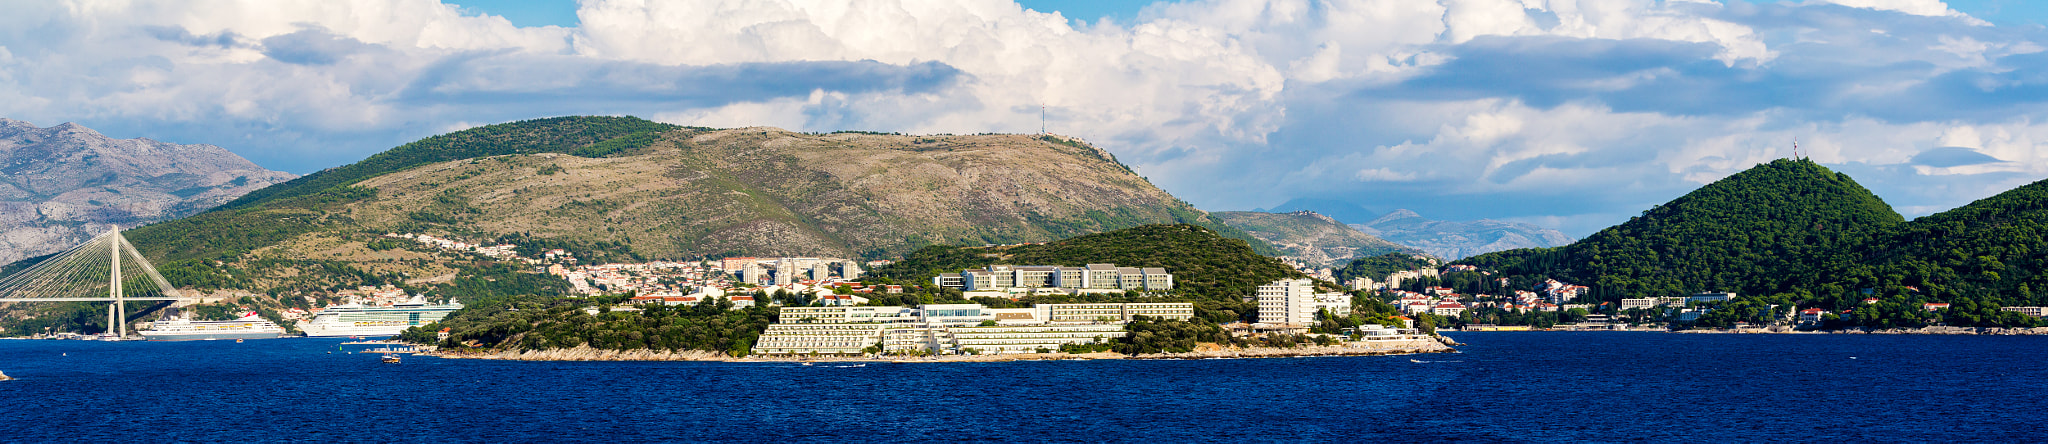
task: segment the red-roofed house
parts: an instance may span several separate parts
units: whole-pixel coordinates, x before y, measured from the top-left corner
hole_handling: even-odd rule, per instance
[[[1823,316],[1830,313],[1829,311],[1816,308],[1811,308],[1799,311],[1799,321],[1803,323],[1818,323],[1822,321]]]

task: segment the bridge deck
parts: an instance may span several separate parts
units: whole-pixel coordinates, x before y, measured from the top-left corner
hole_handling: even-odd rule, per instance
[[[110,302],[117,299],[101,297],[103,298],[0,298],[0,302]],[[121,301],[174,301],[200,299],[196,298],[157,297],[139,297],[137,298],[122,298]]]

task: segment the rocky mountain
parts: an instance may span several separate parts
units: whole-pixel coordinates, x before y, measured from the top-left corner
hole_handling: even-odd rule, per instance
[[[1327,216],[1311,211],[1299,211],[1287,213],[1246,212],[1213,212],[1212,216],[1231,226],[1242,230],[1281,249],[1284,256],[1319,267],[1340,267],[1351,259],[1393,253],[1422,253],[1419,249],[1393,243],[1363,232]]]
[[[1435,256],[1452,260],[1492,252],[1523,248],[1553,247],[1570,244],[1573,239],[1559,231],[1524,223],[1508,222],[1486,219],[1462,222],[1430,220],[1410,210],[1400,209],[1383,215],[1362,224],[1351,225],[1354,229],[1403,245],[1416,248]]]
[[[294,178],[292,174],[266,170],[218,146],[174,144],[146,139],[114,139],[72,122],[44,128],[27,122],[0,118],[0,264],[56,252],[77,244],[113,226],[130,227],[195,214],[249,192]]]
[[[466,266],[401,243],[395,250],[382,233],[415,233],[570,250],[586,260],[678,259],[727,256],[818,256],[888,259],[928,245],[1027,244],[1155,223],[1199,224],[1273,253],[1272,247],[1224,224],[1151,185],[1102,150],[1066,137],[1034,135],[916,136],[854,132],[815,134],[768,128],[719,129],[678,127],[627,117],[564,117],[486,126],[423,139],[350,165],[316,173],[251,194],[211,212],[133,231],[129,238],[190,285],[309,291],[455,275]]]

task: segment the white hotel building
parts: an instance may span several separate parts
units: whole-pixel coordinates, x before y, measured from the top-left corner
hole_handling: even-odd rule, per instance
[[[1183,320],[1193,317],[1192,303],[1095,303],[1087,304],[1043,304],[1029,308],[993,309],[977,304],[937,304],[912,307],[896,306],[782,307],[778,322],[770,326],[753,347],[756,354],[823,354],[856,355],[879,343],[885,352],[924,351],[939,354],[959,354],[971,349],[984,353],[1030,353],[1059,350],[1060,345],[1110,341],[1124,336],[1123,326],[1136,316]]]
[[[1257,323],[1274,328],[1306,328],[1316,322],[1317,313],[1325,309],[1338,316],[1348,316],[1351,312],[1352,295],[1342,293],[1314,293],[1314,282],[1308,279],[1291,279],[1277,281],[1257,288]]]

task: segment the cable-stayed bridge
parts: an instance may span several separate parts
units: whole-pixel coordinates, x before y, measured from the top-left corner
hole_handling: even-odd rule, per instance
[[[109,332],[126,337],[126,301],[178,301],[188,299],[173,286],[115,229],[12,275],[0,279],[0,303],[57,302],[109,302]]]

